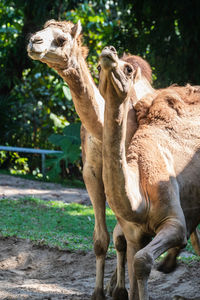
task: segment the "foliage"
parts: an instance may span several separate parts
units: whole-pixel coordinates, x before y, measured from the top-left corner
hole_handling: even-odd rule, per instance
[[[51,247],[56,247],[60,249],[81,250],[91,250],[93,246],[92,240],[94,224],[94,213],[91,206],[85,206],[73,203],[69,204],[58,201],[46,201],[34,198],[25,198],[12,201],[14,200],[5,199],[1,200],[0,207],[0,234],[4,236],[15,236],[21,238],[33,240],[37,243],[47,245]],[[115,218],[111,210],[107,208],[107,213],[108,229],[111,234],[116,223]],[[110,253],[113,252],[113,243],[110,246]]]
[[[43,68],[37,63],[35,68],[31,70],[30,69],[24,70],[21,83],[13,88],[10,95],[13,105],[11,105],[11,113],[12,117],[10,121],[11,123],[7,129],[6,142],[13,142],[16,146],[20,142],[21,146],[47,148],[50,146],[46,138],[48,136],[54,132],[58,132],[70,122],[74,122],[77,118],[74,114],[74,108],[72,104],[71,97],[65,100],[63,89],[63,81],[58,77],[54,71]],[[64,89],[68,89],[65,85]],[[18,101],[14,101],[17,97]]]
[[[76,24],[80,20],[83,28],[84,36],[83,34],[84,42],[88,47],[89,49],[88,63],[94,79],[95,77],[97,83],[97,76],[98,78],[97,65],[98,57],[105,46],[110,44],[114,35],[114,30],[117,25],[117,20],[111,20],[111,14],[109,10],[105,10],[103,4],[83,2],[83,4],[79,4],[75,10],[65,12],[63,18],[71,21]]]
[[[47,19],[52,18],[56,19],[69,20],[76,23],[80,18],[83,28],[84,43],[89,47],[88,65],[96,82],[98,77],[96,69],[99,53],[105,45],[114,45],[119,53],[128,52],[142,56],[148,60],[153,69],[154,87],[163,87],[173,83],[184,84],[188,82],[199,85],[200,79],[200,66],[197,62],[199,54],[198,50],[200,39],[200,20],[199,16],[200,4],[198,0],[191,1],[187,0],[180,4],[178,0],[165,2],[148,0],[124,1],[115,0],[77,1],[73,0],[55,1],[48,0],[44,1],[1,0],[0,5],[0,30],[1,34],[0,49],[0,64],[1,68],[0,79],[0,125],[1,131],[0,144],[15,146],[20,146],[46,148],[53,147],[47,138],[53,133],[61,134],[62,130],[67,124],[77,122],[78,119],[66,86],[62,90],[63,81],[55,72],[39,62],[33,61],[27,56],[26,49],[28,34],[40,29]],[[32,171],[39,162],[33,160],[30,167]],[[65,94],[69,95],[66,101]]]
[[[6,151],[0,151],[0,165],[2,165],[6,164],[9,159],[9,170],[11,174],[19,175],[23,175],[27,174],[30,170],[29,169],[28,162],[28,158],[20,157],[20,155],[18,153],[14,152],[10,152],[6,153]]]
[[[49,137],[49,141],[55,145],[57,147],[59,147],[62,152],[54,155],[54,158],[49,158],[46,164],[49,168],[48,175],[50,178],[54,178],[58,177],[59,173],[63,175],[63,177],[67,177],[67,173],[69,173],[69,167],[70,163],[73,164],[79,162],[80,165],[80,153],[81,155],[80,146],[80,123],[76,123],[68,125],[64,128],[62,134],[53,134]]]

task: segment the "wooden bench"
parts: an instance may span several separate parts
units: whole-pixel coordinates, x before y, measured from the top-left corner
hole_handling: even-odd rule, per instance
[[[62,153],[62,151],[50,150],[40,149],[28,148],[16,147],[4,146],[0,146],[0,151],[5,151],[18,152],[29,153],[40,154],[42,159],[42,173],[44,177],[45,175],[45,155],[51,155],[59,153]]]

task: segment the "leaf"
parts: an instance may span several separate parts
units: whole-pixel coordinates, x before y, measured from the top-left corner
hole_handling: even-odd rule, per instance
[[[69,87],[65,85],[62,87],[62,88],[65,96],[68,101],[71,101],[72,99],[72,98]]]
[[[51,143],[57,146],[61,147],[63,138],[63,135],[56,134],[52,134],[48,139]]]
[[[67,167],[69,163],[74,163],[78,160],[80,159],[80,123],[76,123],[72,124],[69,124],[71,125],[65,127],[63,131],[63,135],[59,134],[53,134],[47,139],[54,144],[54,145],[59,146],[62,151],[62,153],[58,153],[54,155],[55,156],[46,160],[46,164],[50,169],[47,174],[51,177],[57,177],[61,171],[60,166],[60,162],[61,160],[65,160],[66,164],[66,168]]]
[[[63,129],[63,131],[64,135],[69,139],[70,139],[79,144],[81,143],[80,134],[80,123],[74,123],[67,126]]]

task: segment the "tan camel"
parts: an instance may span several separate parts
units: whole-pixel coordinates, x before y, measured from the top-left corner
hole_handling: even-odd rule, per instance
[[[104,285],[104,270],[105,258],[109,243],[109,236],[106,225],[105,216],[105,202],[106,200],[102,178],[102,133],[104,113],[104,100],[100,94],[90,74],[85,60],[87,53],[87,48],[82,46],[81,37],[81,23],[75,25],[71,22],[50,20],[46,22],[42,30],[32,35],[29,42],[27,49],[29,55],[32,59],[41,61],[57,71],[68,85],[70,89],[76,110],[84,126],[81,133],[83,157],[84,164],[83,173],[84,180],[94,209],[95,217],[94,240],[94,248],[96,256],[96,284],[92,299],[96,299],[100,300],[105,298],[103,289]],[[123,234],[119,225],[117,225],[114,231],[114,241],[117,252],[117,266],[118,266],[116,291],[113,292],[113,299],[119,299],[119,287],[124,300],[128,297],[125,287],[125,271],[124,266],[125,262],[126,244]],[[148,64],[143,60],[136,56],[131,58],[127,56],[124,60],[131,59],[131,63],[136,64],[140,66],[144,75],[149,80],[151,80],[151,70]],[[128,144],[137,126],[134,114],[132,119],[132,105],[130,104],[129,116],[127,123],[127,133],[126,144]],[[146,81],[137,87],[141,94],[143,88],[145,93],[151,90],[149,83],[147,90],[145,86]]]
[[[126,133],[127,115],[130,96],[134,87],[133,78],[137,81],[139,70],[118,59],[116,51],[113,47],[106,47],[99,58],[101,67],[99,88],[103,93],[105,100],[104,126],[103,133],[103,177],[106,195],[110,206],[114,212],[124,232],[127,242],[127,255],[130,286],[129,300],[137,299],[144,300],[149,299],[148,290],[148,278],[155,259],[170,248],[179,249],[185,246],[190,235],[194,232],[194,236],[198,236],[196,228],[200,220],[200,189],[199,185],[200,167],[200,93],[194,91],[189,87],[173,87],[159,91],[140,101],[135,106],[135,111],[138,115],[139,126],[126,152]]]

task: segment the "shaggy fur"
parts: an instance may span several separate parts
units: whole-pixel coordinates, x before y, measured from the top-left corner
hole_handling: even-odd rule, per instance
[[[156,91],[153,95],[151,94],[145,97],[135,105],[135,107],[137,114],[137,119],[140,124],[148,124],[153,122],[157,124],[164,122],[168,123],[173,121],[176,116],[182,117],[180,116],[188,115],[193,113],[197,114],[197,110],[199,110],[200,100],[200,89],[193,87],[188,84],[184,87],[174,86]]]

